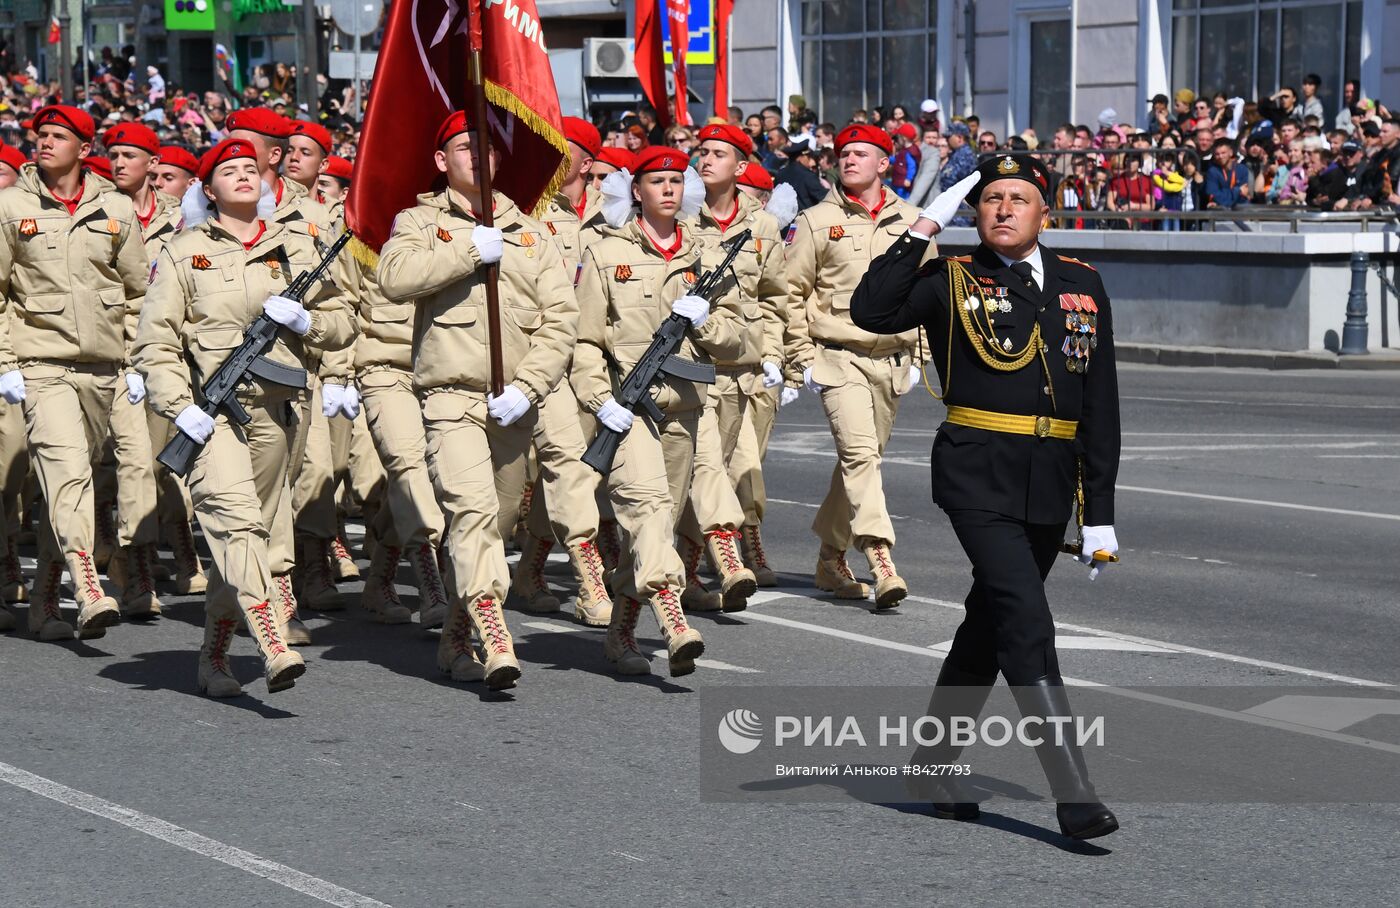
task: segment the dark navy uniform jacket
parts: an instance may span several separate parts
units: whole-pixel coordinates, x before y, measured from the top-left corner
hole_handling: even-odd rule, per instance
[[[1081,456],[1085,497],[1084,524],[1094,526],[1114,523],[1114,492],[1120,453],[1120,421],[1110,302],[1095,269],[1040,246],[1044,273],[1042,290],[1022,280],[985,244],[961,261],[985,293],[997,341],[1011,340],[1010,352],[1023,350],[1037,321],[1041,330],[1048,376],[1039,356],[1017,371],[1004,372],[987,367],[969,341],[957,313],[952,313],[952,352],[949,358],[950,304],[947,257],[919,266],[929,241],[907,234],[873,262],[852,298],[851,315],[857,327],[888,335],[924,326],[930,339],[932,360],[949,404],[992,412],[1078,421],[1075,440],[1012,434],[943,423],[934,441],[931,464],[934,501],[945,510],[964,509],[988,510],[1031,523],[1064,524],[1072,514]]]

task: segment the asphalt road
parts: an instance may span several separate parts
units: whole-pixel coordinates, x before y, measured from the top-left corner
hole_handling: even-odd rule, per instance
[[[0,834],[6,843],[0,902],[7,906],[503,905],[1008,904],[1393,904],[1398,804],[1191,803],[1112,801],[1123,830],[1091,844],[1070,843],[1055,831],[1052,805],[1028,797],[994,797],[977,825],[936,820],[917,806],[836,801],[715,803],[699,796],[700,755],[714,731],[700,722],[701,691],[726,687],[797,685],[879,688],[931,684],[969,582],[967,566],[942,515],[929,505],[928,452],[942,407],[918,391],[906,400],[887,457],[886,486],[899,537],[895,555],[915,597],[893,614],[819,598],[809,584],[817,547],[808,527],[832,466],[830,433],[809,394],[784,411],[769,455],[768,551],[784,582],[741,615],[696,619],[709,648],[697,673],[671,681],[660,657],[650,680],[617,679],[606,670],[599,637],[566,619],[509,614],[525,676],[510,696],[445,681],[434,668],[434,642],[414,626],[371,626],[350,610],[313,618],[308,674],[291,691],[269,696],[259,680],[237,701],[209,702],[193,692],[201,613],[197,600],[167,597],[168,617],[148,626],[120,626],[92,644],[42,645],[19,633],[0,636]],[[1123,368],[1124,447],[1117,525],[1124,561],[1093,584],[1066,558],[1049,580],[1066,676],[1109,685],[1331,685],[1367,694],[1366,682],[1399,683],[1396,535],[1400,527],[1400,374],[1274,372]],[[1367,740],[1400,741],[1400,720],[1367,722]],[[244,680],[258,675],[250,643],[240,637],[235,665]],[[653,623],[643,618],[644,647],[663,649]],[[1268,767],[1272,754],[1252,751],[1236,759]]]

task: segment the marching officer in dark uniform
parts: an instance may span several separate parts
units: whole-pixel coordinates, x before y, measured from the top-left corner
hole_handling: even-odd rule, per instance
[[[1024,155],[993,157],[935,201],[889,251],[874,260],[851,301],[855,325],[885,335],[925,326],[948,411],[932,449],[933,500],[946,512],[973,568],[973,586],[965,601],[966,614],[938,677],[929,715],[978,715],[999,670],[1011,687],[1024,717],[1072,716],[1060,673],[1044,581],[1061,550],[1074,502],[1079,503],[1081,561],[1091,566],[1091,578],[1115,557],[1114,492],[1120,449],[1120,426],[1110,304],[1094,268],[1041,247],[1037,239],[1047,225],[1050,174],[1039,161]],[[1089,781],[1082,752],[1072,739],[1059,741],[1046,721],[1036,751],[1056,799],[1059,824],[1065,835],[1085,839],[1112,833],[1119,825]],[[971,256],[940,258],[920,266],[928,243],[955,215],[964,196],[975,209],[980,243]],[[941,780],[929,788],[937,816],[972,820],[979,810],[954,783]],[[941,745],[919,753],[917,762],[950,762],[958,751]]]

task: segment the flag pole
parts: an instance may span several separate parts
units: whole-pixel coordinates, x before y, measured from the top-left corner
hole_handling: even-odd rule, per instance
[[[477,178],[482,198],[481,224],[488,227],[494,226],[490,142],[481,48],[473,41],[468,61],[473,125],[473,143],[478,151]],[[485,281],[491,389],[492,396],[500,396],[504,389],[504,371],[502,355],[502,338],[498,286],[499,268],[497,263],[486,265],[484,277]],[[476,3],[469,3],[469,15],[482,15]]]

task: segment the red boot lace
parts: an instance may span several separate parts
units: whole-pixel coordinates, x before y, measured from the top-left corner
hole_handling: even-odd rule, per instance
[[[835,560],[838,570],[841,576],[849,580],[854,581],[854,576],[847,562],[845,552],[842,551],[837,553]]]
[[[617,523],[613,520],[604,520],[600,522],[597,535],[600,555],[602,557],[605,568],[615,569],[620,560],[621,554]]]
[[[381,584],[383,597],[392,606],[401,606],[401,604],[394,581],[396,570],[402,555],[402,551],[399,547],[384,546],[384,555],[387,568],[386,575],[381,578],[377,578]]]
[[[94,563],[89,553],[80,551],[77,555],[80,563],[83,577],[75,579],[75,583],[80,581],[82,586],[81,594],[90,599],[100,599],[105,595],[98,580]]]
[[[871,551],[876,561],[876,568],[883,577],[890,577],[895,575],[893,566],[889,558],[889,554],[887,548],[882,543],[871,547]]]
[[[5,568],[5,583],[23,584],[23,576],[15,539],[11,536],[6,539]]]
[[[286,651],[277,629],[276,623],[271,613],[269,602],[265,601],[248,609],[251,618],[256,623],[259,635],[265,642],[270,654],[274,656],[279,655]]]
[[[503,618],[497,610],[494,600],[486,599],[476,603],[473,607],[481,627],[483,642],[494,654],[504,654],[509,651],[505,637],[506,633]]]
[[[656,599],[660,604],[671,634],[681,634],[688,630],[681,604],[675,592],[668,588],[660,591],[656,594]]]
[[[429,609],[447,605],[442,585],[437,554],[432,544],[425,542],[416,549],[415,556],[420,577],[420,597],[427,596]],[[438,577],[437,583],[428,583],[429,589],[422,589],[421,577],[431,578]]]
[[[108,502],[97,505],[95,512],[95,528],[100,539],[104,541],[114,540],[116,536],[115,526],[113,522],[113,509],[116,503]]]
[[[595,543],[591,542],[582,542],[577,545],[580,556],[580,561],[584,569],[586,582],[594,588],[595,593],[604,591],[603,573],[604,569],[599,551]]]
[[[618,627],[618,635],[625,650],[634,651],[640,654],[640,648],[635,638],[635,631],[641,608],[641,603],[636,599],[624,598],[622,602],[622,619]]]
[[[751,525],[743,527],[743,537],[756,567],[766,568],[768,565],[758,526]]]
[[[134,545],[132,549],[136,576],[133,578],[137,591],[142,594],[154,595],[155,591],[150,556],[150,547],[143,545]]]
[[[454,656],[468,655],[476,657],[471,647],[471,626],[467,613],[463,612],[458,615],[457,620],[450,622],[448,627],[444,629],[449,646]]]
[[[522,495],[521,502],[519,520],[522,523],[528,519],[532,508],[534,488],[533,484],[526,486]]]
[[[720,562],[719,566],[723,574],[728,575],[744,569],[741,559],[737,551],[736,540],[739,535],[737,531],[718,530],[709,535],[716,542],[715,546]]]
[[[193,536],[188,523],[181,519],[172,533],[173,537],[171,541],[172,551],[177,561],[181,564],[193,564],[196,560],[196,552],[194,546]]]
[[[698,575],[699,564],[703,554],[703,547],[682,535],[681,542],[685,552],[683,556],[686,582],[688,586],[704,586]]]
[[[331,557],[337,561],[353,561],[353,559],[338,535],[330,541]]]
[[[531,581],[534,592],[549,592],[548,586],[543,575],[543,571],[554,543],[552,539],[537,538],[535,554],[529,565],[530,574],[527,579]]]
[[[214,631],[214,638],[211,642],[211,651],[209,655],[210,664],[218,673],[231,674],[227,661],[227,657],[231,639],[238,623],[231,619],[220,619],[215,622]]]
[[[63,567],[60,563],[54,562],[48,564],[45,588],[46,593],[41,604],[46,619],[62,620],[59,592]]]
[[[296,601],[292,589],[291,576],[286,574],[274,576],[274,583],[277,599],[278,607],[281,612],[284,622],[289,621],[296,618]]]

